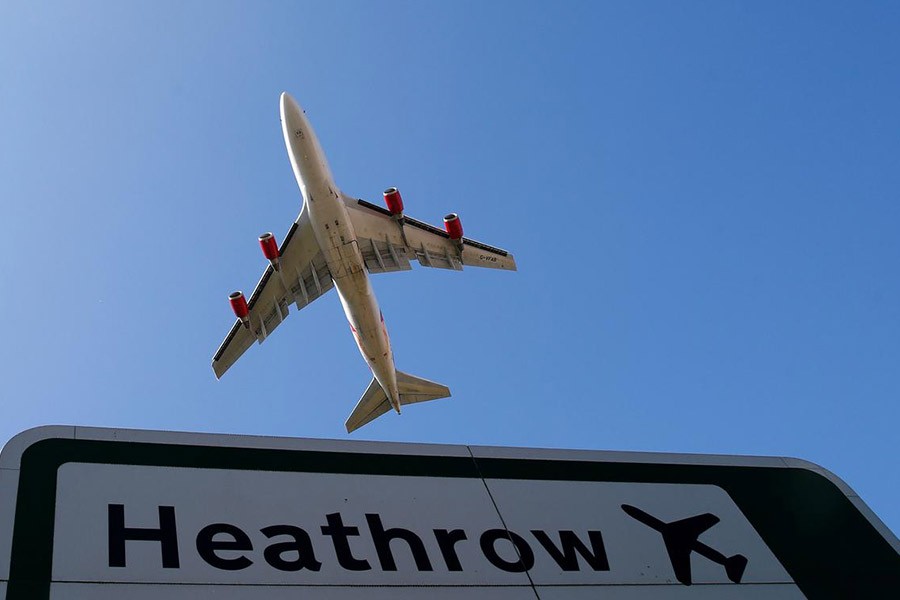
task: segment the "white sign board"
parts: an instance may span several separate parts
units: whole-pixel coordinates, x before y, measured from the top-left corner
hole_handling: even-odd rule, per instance
[[[897,541],[844,484],[820,468],[789,459],[660,455],[277,439],[74,428],[43,428],[23,433],[4,448],[0,463],[0,587],[7,598],[367,598],[486,598],[490,599],[635,598],[805,598],[865,595],[866,590],[900,589]],[[841,540],[826,548],[822,540]]]

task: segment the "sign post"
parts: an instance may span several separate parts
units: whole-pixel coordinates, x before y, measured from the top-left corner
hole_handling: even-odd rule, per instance
[[[521,449],[270,438],[49,426],[27,431],[10,441],[0,456],[0,596],[12,600],[47,598],[326,598],[330,599],[433,598],[541,599],[634,598],[855,598],[900,596],[899,541],[845,484],[824,469],[797,459]]]

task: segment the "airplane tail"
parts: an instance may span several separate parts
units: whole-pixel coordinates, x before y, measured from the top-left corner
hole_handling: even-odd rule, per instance
[[[727,558],[725,561],[724,565],[728,578],[735,583],[740,583],[742,577],[745,569],[748,563],[748,559],[742,555],[738,554]]]
[[[348,434],[387,412],[391,409],[391,405],[385,392],[374,377],[345,424]],[[448,387],[441,384],[407,374],[398,370],[396,373],[401,405],[404,405],[448,397],[451,395]]]

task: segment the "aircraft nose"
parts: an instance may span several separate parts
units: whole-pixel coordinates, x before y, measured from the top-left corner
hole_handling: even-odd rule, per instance
[[[280,99],[280,109],[282,121],[287,124],[297,124],[302,122],[302,110],[292,96],[286,92],[282,92]]]

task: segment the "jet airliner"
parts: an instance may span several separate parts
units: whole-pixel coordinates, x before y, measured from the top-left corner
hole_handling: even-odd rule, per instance
[[[464,237],[461,221],[454,212],[444,217],[444,230],[405,215],[401,194],[394,186],[384,191],[385,208],[344,194],[335,183],[321,146],[303,110],[286,91],[280,98],[281,123],[286,148],[303,200],[301,211],[280,245],[271,232],[259,236],[259,244],[269,264],[248,300],[240,290],[228,296],[237,319],[213,357],[212,368],[219,379],[254,342],[262,343],[288,316],[291,304],[299,310],[335,287],[354,338],[374,377],[345,424],[349,433],[393,409],[399,414],[401,406],[451,396],[447,386],[397,371],[383,315],[367,274],[411,270],[410,260],[417,260],[421,266],[462,271],[464,265],[516,271],[514,256],[504,250]]]

